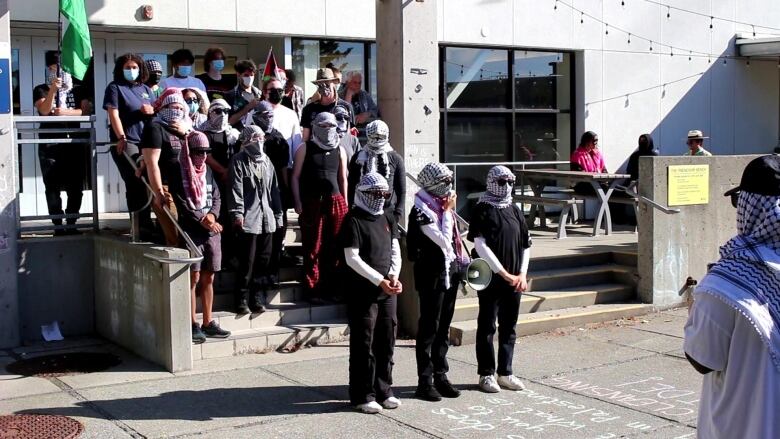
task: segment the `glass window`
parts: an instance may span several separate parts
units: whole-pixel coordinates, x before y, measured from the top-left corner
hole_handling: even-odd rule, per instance
[[[11,53],[12,59],[12,76],[11,74],[12,86],[13,110],[13,114],[17,115],[21,114],[20,96],[19,65],[19,49],[12,49]]]
[[[549,109],[570,110],[570,55],[562,53],[527,51],[515,51],[515,106],[519,109]]]
[[[515,120],[515,143],[515,161],[569,161],[571,140],[571,132],[570,115],[565,113],[547,113],[545,114],[517,114]]]
[[[508,58],[508,51],[502,50],[448,47],[445,52],[446,108],[507,108],[511,106],[509,101]]]
[[[370,49],[369,54],[369,75],[370,81],[369,90],[375,103],[379,104],[378,103],[377,84],[377,62],[376,43],[369,44]]]
[[[297,83],[304,89],[305,95],[309,97],[316,92],[316,87],[310,82],[316,79],[316,70],[331,63],[344,74],[350,71],[359,71],[365,80],[366,70],[365,63],[367,50],[372,54],[370,68],[372,69],[370,76],[373,80],[371,85],[375,84],[375,44],[362,42],[350,42],[331,40],[318,40],[292,39],[292,55],[293,69],[298,79]],[[369,91],[375,94],[376,86],[371,86]],[[365,88],[370,84],[363,84]]]

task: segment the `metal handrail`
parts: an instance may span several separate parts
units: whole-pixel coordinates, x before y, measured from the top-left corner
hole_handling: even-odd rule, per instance
[[[664,213],[669,214],[674,214],[682,212],[680,209],[672,208],[661,204],[651,199],[644,196],[640,195],[629,188],[618,184],[615,188],[624,192],[630,196],[634,197],[638,200]]]
[[[173,263],[192,264],[200,262],[204,259],[202,254],[190,237],[180,226],[168,208],[163,205],[162,209],[184,240],[191,254],[196,256],[188,258],[172,258],[162,257],[147,253],[143,256],[161,263]],[[136,173],[138,168],[135,162],[125,149],[122,153],[132,167]],[[154,190],[145,178],[141,177],[140,178],[153,198]]]
[[[91,217],[92,221],[91,227],[95,232],[99,232],[99,222],[97,184],[97,159],[95,126],[96,118],[95,114],[87,116],[13,116],[13,135],[15,146],[41,144],[90,144],[90,175],[92,210],[91,214],[78,214],[77,218]],[[20,204],[16,203],[18,223],[17,228],[19,232],[39,230],[66,230],[84,228],[87,224],[66,224],[42,227],[22,227],[22,222],[31,220],[20,215]],[[41,139],[37,138],[31,139],[19,138],[19,135],[36,135],[42,133],[73,133],[80,132],[89,134],[89,139],[55,138]],[[19,124],[38,124],[48,122],[61,123],[65,122],[90,124],[88,128],[61,128],[19,127]],[[77,214],[64,215],[43,215],[38,217],[53,219],[64,218],[72,218]]]

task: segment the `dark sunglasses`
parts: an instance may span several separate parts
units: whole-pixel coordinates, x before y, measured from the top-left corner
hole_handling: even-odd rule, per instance
[[[284,91],[284,89],[282,88],[269,88],[268,87],[267,92],[276,91],[280,93],[283,93]]]
[[[189,104],[192,103],[197,103],[198,101],[198,99],[196,98],[187,98],[189,99],[185,99],[185,102]]]
[[[730,194],[731,203],[734,208],[737,208],[738,204],[739,194],[740,196],[740,191],[736,191],[736,192]]]
[[[445,177],[438,182],[441,184],[450,184],[453,182],[453,178],[450,176],[446,176],[448,177]]]
[[[377,198],[382,198],[386,200],[390,198],[392,194],[388,191],[368,191],[364,194]]]
[[[222,108],[218,108],[211,110],[211,112],[220,115],[227,114],[227,110],[226,110]]]
[[[340,114],[336,114],[335,117],[337,121],[342,122],[347,120],[347,116]]]
[[[499,185],[514,185],[515,181],[515,179],[505,178],[499,178],[501,179],[497,179],[496,182]]]

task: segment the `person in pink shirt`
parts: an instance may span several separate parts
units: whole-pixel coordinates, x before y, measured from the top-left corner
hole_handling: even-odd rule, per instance
[[[606,173],[607,171],[603,156],[598,148],[598,138],[597,134],[591,131],[586,131],[582,136],[579,145],[573,153],[570,159],[572,171],[594,172],[595,173],[602,172]],[[581,182],[575,185],[574,188],[575,192],[583,194],[594,194],[593,187],[588,183]]]
[[[573,153],[570,160],[572,165],[572,170],[588,172],[607,172],[603,157],[598,147],[598,138],[597,134],[591,131],[586,131],[582,136],[579,145]]]

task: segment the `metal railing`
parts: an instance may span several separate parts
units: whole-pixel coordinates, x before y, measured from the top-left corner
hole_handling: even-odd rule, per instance
[[[18,223],[17,228],[20,234],[24,232],[59,230],[73,230],[90,227],[95,231],[99,230],[97,182],[97,155],[95,143],[95,115],[90,116],[17,116],[13,117],[14,125],[14,140],[19,150],[26,145],[57,144],[88,144],[90,155],[90,176],[92,207],[92,212],[81,214],[39,215],[22,216],[19,211],[20,207],[17,202]],[[41,220],[65,220],[65,224],[58,225],[32,226],[23,226],[22,222],[37,221]],[[37,125],[44,123],[70,123],[89,124],[89,127],[53,127],[41,128]],[[67,220],[72,219],[78,220],[80,218],[92,218],[91,224],[67,224]],[[63,137],[39,138],[38,134],[62,134]],[[88,137],[77,136],[73,138],[70,134],[88,133]]]
[[[631,187],[621,186],[623,185],[617,185],[615,188],[624,192],[628,195],[636,198],[640,202],[644,203],[666,214],[676,214],[681,212],[681,210],[676,208],[671,208],[639,194],[632,190]]]
[[[182,238],[187,246],[192,256],[188,258],[172,258],[162,257],[145,252],[144,257],[154,260],[161,263],[171,263],[192,264],[201,262],[204,258],[198,247],[192,240],[190,236],[183,230],[174,216],[166,206],[162,205],[162,210],[174,226],[179,234]],[[154,190],[148,182],[146,178],[142,177],[140,179],[146,188],[150,196],[147,202],[147,206],[151,203],[154,196]],[[124,150],[123,155],[130,164],[137,174],[138,167],[132,157]],[[137,222],[135,215],[147,207],[131,213],[131,222]]]
[[[528,166],[532,167],[543,166],[554,166],[569,165],[570,161],[513,161],[511,162],[493,162],[489,163],[483,162],[469,162],[443,163],[443,164],[453,169],[453,178],[454,184],[453,188],[457,191],[458,169],[460,167],[490,167],[500,165],[512,168],[517,168],[518,166],[521,170],[525,170]],[[524,187],[524,180],[522,174],[520,177],[520,186]]]

